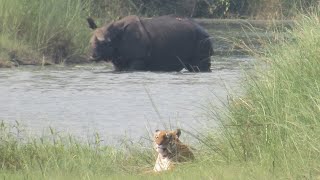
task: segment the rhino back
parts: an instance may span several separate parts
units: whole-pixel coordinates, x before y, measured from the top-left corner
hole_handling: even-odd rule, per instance
[[[188,20],[183,20],[185,19],[180,20],[175,18],[169,17],[160,17],[156,18],[142,20],[143,25],[148,33],[152,43],[152,55],[159,57],[165,57],[178,56],[181,58],[186,58],[192,55],[198,38],[197,31],[195,25]]]

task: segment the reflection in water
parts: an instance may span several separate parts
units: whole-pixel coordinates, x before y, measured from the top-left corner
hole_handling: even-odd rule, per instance
[[[164,124],[169,124],[191,130],[196,127],[202,127],[208,120],[204,114],[203,106],[207,104],[209,99],[213,100],[218,105],[227,98],[227,91],[239,93],[240,87],[239,81],[243,65],[245,66],[252,60],[245,57],[234,57],[213,63],[213,73],[158,73],[148,72],[114,73],[108,68],[93,65],[70,67],[47,67],[42,69],[38,67],[26,67],[14,69],[0,69],[0,119],[6,122],[18,121],[27,126],[32,134],[41,134],[44,129],[50,126],[61,132],[70,133],[77,136],[86,137],[94,132],[98,132],[105,137],[115,137],[125,134],[135,138],[146,133],[146,126],[151,129],[163,128]]]

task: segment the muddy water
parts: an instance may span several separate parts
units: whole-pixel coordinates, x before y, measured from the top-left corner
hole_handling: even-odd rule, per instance
[[[213,73],[190,73],[186,72],[172,73],[139,72],[129,73],[114,73],[109,65],[96,65],[92,64],[80,66],[58,67],[23,67],[12,69],[0,69],[0,119],[9,123],[19,122],[32,134],[40,135],[47,131],[49,126],[61,133],[69,133],[79,137],[87,137],[96,132],[110,139],[125,134],[130,137],[137,138],[145,134],[148,129],[152,130],[169,126],[180,127],[191,131],[196,127],[201,127],[214,124],[211,119],[206,116],[204,107],[208,105],[209,100],[219,106],[226,100],[228,92],[241,93],[240,80],[243,68],[250,67],[251,58],[244,56],[233,56],[229,57],[215,57],[213,64]]]

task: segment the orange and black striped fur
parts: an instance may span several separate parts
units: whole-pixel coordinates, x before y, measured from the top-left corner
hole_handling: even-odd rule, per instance
[[[194,159],[194,155],[188,146],[182,143],[179,139],[182,130],[178,129],[174,131],[156,130],[154,134],[154,147],[157,152],[158,152],[158,156],[155,164],[154,169],[155,172],[159,172],[165,170],[169,170],[173,168],[175,163],[176,164],[182,162],[183,162]]]

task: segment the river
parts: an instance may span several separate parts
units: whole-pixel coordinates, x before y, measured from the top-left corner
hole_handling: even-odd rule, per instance
[[[46,133],[49,127],[56,129],[59,133],[70,134],[79,137],[88,137],[95,133],[111,139],[124,135],[136,139],[148,132],[156,129],[173,128],[177,127],[188,130],[214,124],[212,119],[206,115],[205,108],[213,101],[218,106],[226,102],[228,93],[234,93],[241,92],[241,79],[244,67],[248,67],[253,58],[242,56],[231,56],[229,57],[217,57],[212,66],[213,73],[194,73],[184,72],[162,73],[146,72],[114,73],[109,65],[93,65],[70,66],[32,67],[23,67],[12,69],[0,69],[0,119],[6,122],[13,123],[17,121],[24,126],[32,134],[41,135]]]
[[[190,73],[185,71],[168,73],[150,72],[129,72],[119,73],[113,72],[110,64],[95,64],[64,66],[48,66],[44,67],[26,66],[10,69],[0,69],[0,120],[13,124],[18,121],[30,135],[45,135],[50,127],[62,134],[70,134],[85,139],[98,132],[107,142],[124,135],[133,139],[137,139],[156,129],[166,129],[178,127],[191,132],[197,129],[212,127],[216,125],[215,118],[206,113],[210,104],[216,106],[217,110],[227,102],[228,94],[239,95],[243,94],[242,79],[244,70],[252,67],[254,58],[246,55],[240,55],[236,53],[225,53],[221,51],[226,44],[215,41],[215,51],[220,53],[212,57],[212,73]],[[226,31],[220,28],[216,31],[210,31],[213,36],[225,34]],[[244,35],[239,30],[238,34]]]

